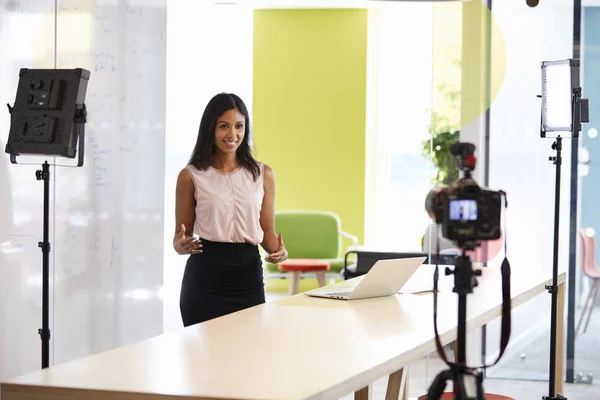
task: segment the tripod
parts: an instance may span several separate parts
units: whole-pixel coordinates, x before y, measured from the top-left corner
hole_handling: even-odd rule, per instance
[[[552,285],[546,285],[546,289],[551,295],[551,317],[550,340],[549,386],[549,396],[542,397],[543,400],[568,400],[560,394],[555,394],[556,364],[557,319],[558,291],[558,266],[559,244],[559,224],[561,177],[562,151],[562,139],[560,134],[552,145],[552,149],[556,151],[556,156],[548,158],[553,162],[556,167],[555,199],[554,222],[554,239],[553,260],[552,281]]]
[[[456,357],[456,363],[448,363],[451,369],[443,371],[435,377],[428,391],[428,400],[439,400],[446,386],[448,380],[454,380],[454,400],[485,400],[483,385],[483,375],[480,371],[467,367],[466,352],[466,325],[467,303],[467,295],[473,293],[473,288],[478,285],[476,277],[481,275],[481,270],[473,270],[471,259],[465,253],[465,247],[463,247],[463,253],[456,258],[454,271],[448,267],[445,270],[445,275],[454,275],[454,285],[453,292],[458,293],[458,317]],[[436,297],[433,301],[438,301]]]

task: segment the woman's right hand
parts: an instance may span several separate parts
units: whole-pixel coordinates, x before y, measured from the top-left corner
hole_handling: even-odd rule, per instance
[[[202,253],[202,244],[200,239],[196,239],[192,236],[186,236],[186,229],[184,224],[181,224],[180,230],[176,234],[174,240],[174,248],[177,253],[181,255],[190,254],[195,254]]]

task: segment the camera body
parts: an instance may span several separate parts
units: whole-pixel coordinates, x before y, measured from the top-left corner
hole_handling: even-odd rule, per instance
[[[476,160],[474,154],[475,146],[470,143],[457,142],[451,146],[450,152],[456,156],[459,169],[464,172],[464,176],[449,186],[438,191],[434,197],[431,206],[436,222],[442,226],[442,235],[449,240],[456,242],[461,248],[474,248],[480,241],[493,240],[501,238],[501,221],[502,193],[498,191],[493,191],[479,186],[471,177],[471,172],[475,167]]]
[[[501,220],[501,193],[479,187],[472,179],[463,178],[447,189],[442,190],[434,201],[436,222],[442,225],[442,235],[446,238],[459,243],[472,241],[493,240],[500,238],[501,234],[500,226]]]

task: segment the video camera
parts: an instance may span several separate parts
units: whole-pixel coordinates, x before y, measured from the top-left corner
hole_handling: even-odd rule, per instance
[[[459,170],[463,171],[465,175],[446,188],[440,189],[433,198],[428,210],[434,214],[437,223],[442,225],[442,235],[449,240],[456,242],[459,247],[465,249],[473,249],[478,245],[478,241],[499,239],[501,235],[501,220],[502,192],[489,190],[481,187],[471,178],[471,172],[475,169],[476,159],[474,155],[475,145],[471,143],[456,142],[451,146],[450,151],[456,158]]]

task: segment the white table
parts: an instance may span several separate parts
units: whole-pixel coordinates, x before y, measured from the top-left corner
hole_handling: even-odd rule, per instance
[[[432,320],[432,293],[417,295],[399,295],[392,297],[351,301],[310,298],[302,294],[286,298],[143,341],[21,376],[1,384],[1,400],[74,399],[173,399],[228,399],[334,399],[355,391],[357,399],[364,395],[369,384],[390,374],[394,383],[390,397],[397,396],[402,369],[435,350]],[[486,268],[473,295],[468,295],[468,330],[475,329],[501,315],[501,283],[499,269]],[[550,276],[522,268],[512,273],[512,296],[513,308],[546,291],[544,286],[550,283]],[[439,330],[444,344],[455,340],[457,295],[448,291],[439,293]],[[561,271],[559,279],[559,318],[557,391],[562,392],[563,358],[562,343],[565,271]],[[412,280],[413,287],[420,279],[431,280],[431,266],[422,266]],[[357,280],[351,280],[339,285],[353,285]]]

